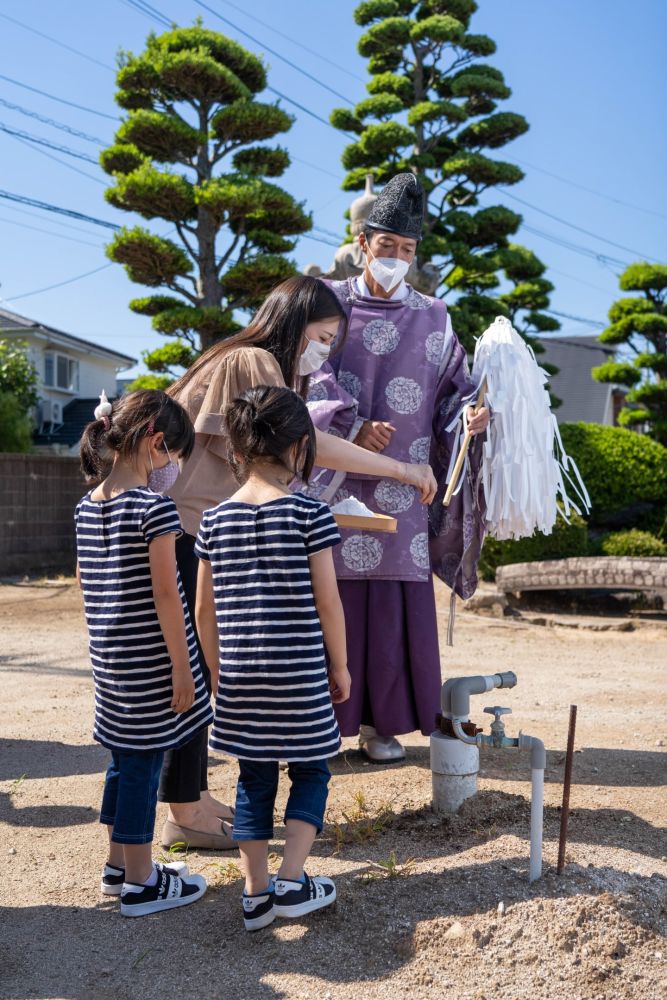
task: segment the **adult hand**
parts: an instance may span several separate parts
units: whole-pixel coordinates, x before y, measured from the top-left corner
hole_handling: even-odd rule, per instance
[[[430,504],[434,498],[437,488],[437,484],[430,465],[426,464],[422,465],[418,464],[401,463],[403,470],[403,474],[400,478],[401,482],[414,486],[420,493],[421,502],[425,504]]]
[[[172,666],[172,683],[173,691],[171,707],[175,713],[180,714],[191,708],[194,703],[195,695],[195,683],[189,666],[181,669]]]
[[[486,430],[490,419],[490,412],[487,407],[483,406],[477,409],[471,406],[467,408],[467,421],[468,429],[472,435],[481,434]]]
[[[359,446],[373,452],[380,452],[384,450],[390,442],[392,434],[396,429],[391,423],[384,421],[379,421],[365,420],[353,442]]]

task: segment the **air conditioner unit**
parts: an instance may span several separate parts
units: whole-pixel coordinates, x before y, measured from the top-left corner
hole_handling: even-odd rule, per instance
[[[40,404],[40,415],[42,424],[58,424],[62,423],[62,403],[49,399],[43,399]]]

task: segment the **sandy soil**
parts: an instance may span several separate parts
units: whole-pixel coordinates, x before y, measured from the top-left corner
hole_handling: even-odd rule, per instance
[[[654,1000],[667,994],[667,866],[667,754],[667,626],[644,621],[631,632],[620,619],[541,618],[551,626],[463,613],[458,618],[454,649],[443,648],[443,676],[514,669],[520,685],[494,697],[514,710],[506,729],[542,736],[549,749],[545,801],[545,875],[538,883],[527,884],[529,770],[526,761],[510,753],[484,753],[479,794],[454,818],[442,819],[431,813],[428,740],[417,733],[406,738],[406,764],[381,769],[365,763],[353,748],[334,763],[328,825],[309,866],[312,873],[334,875],[340,896],[335,910],[249,935],[242,928],[239,900],[241,888],[237,854],[190,853],[188,863],[209,878],[210,892],[195,906],[134,921],[120,919],[117,902],[97,895],[105,839],[97,821],[106,752],[90,738],[93,698],[79,592],[68,582],[0,586],[0,620],[3,709],[0,743],[0,837],[3,877],[0,886],[0,997],[105,1000],[217,998],[236,1000],[403,998],[615,1000],[619,997]],[[561,878],[555,872],[564,751],[570,702],[579,710],[567,867]],[[211,786],[222,798],[233,798],[235,763],[211,758]],[[478,725],[490,721],[480,697],[475,708]],[[442,627],[447,602],[441,591]]]

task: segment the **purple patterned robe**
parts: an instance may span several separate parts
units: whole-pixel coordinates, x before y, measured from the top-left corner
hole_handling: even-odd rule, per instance
[[[394,535],[343,529],[343,542],[335,551],[337,577],[343,580],[367,580],[428,581],[432,570],[463,598],[471,596],[477,585],[476,567],[483,539],[483,499],[478,473],[482,441],[474,438],[465,482],[447,509],[442,504],[448,469],[457,450],[461,411],[477,397],[464,351],[447,322],[446,306],[441,300],[426,296],[408,286],[408,297],[390,300],[361,296],[353,279],[329,282],[349,318],[346,343],[311,380],[308,403],[313,422],[319,429],[353,441],[364,419],[389,421],[397,428],[383,454],[408,463],[432,463],[439,490],[430,509],[421,504],[414,488],[391,480],[320,470],[314,472],[309,493],[333,503],[352,494],[372,509],[398,518],[398,532]]]

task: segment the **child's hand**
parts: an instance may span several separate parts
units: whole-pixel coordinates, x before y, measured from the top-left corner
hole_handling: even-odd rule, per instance
[[[339,704],[349,699],[351,686],[351,678],[346,664],[338,667],[331,665],[329,671],[329,679],[332,703]]]
[[[171,705],[172,710],[178,714],[185,712],[191,708],[194,702],[195,696],[195,686],[193,677],[189,666],[185,668],[180,668],[172,667],[172,679],[173,693]]]

